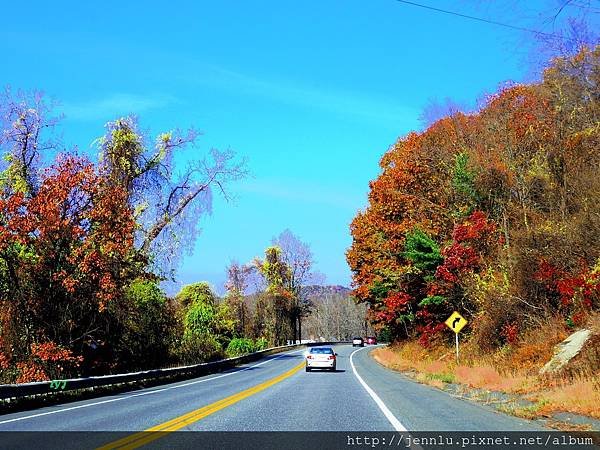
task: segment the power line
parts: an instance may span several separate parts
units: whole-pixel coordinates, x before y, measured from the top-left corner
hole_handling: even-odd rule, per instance
[[[575,42],[574,40],[560,35],[540,31],[518,26],[496,21],[452,11],[421,4],[405,0],[395,0],[398,2],[434,11],[446,14],[460,17],[485,23],[531,33],[538,35],[566,40]]]

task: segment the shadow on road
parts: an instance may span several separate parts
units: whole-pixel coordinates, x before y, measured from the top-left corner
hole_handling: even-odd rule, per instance
[[[313,369],[312,368],[311,373],[343,373],[347,370],[341,369],[337,369],[334,371],[329,370],[325,369]]]

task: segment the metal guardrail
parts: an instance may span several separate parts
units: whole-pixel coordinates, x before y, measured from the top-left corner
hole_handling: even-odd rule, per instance
[[[271,348],[237,357],[210,362],[172,368],[149,370],[129,373],[81,378],[14,384],[8,384],[0,385],[0,400],[14,399],[39,395],[100,387],[105,387],[119,384],[166,379],[170,381],[174,378],[183,379],[196,377],[229,369],[238,365],[258,360],[264,357],[296,348],[347,343],[348,342],[320,342],[289,345]]]

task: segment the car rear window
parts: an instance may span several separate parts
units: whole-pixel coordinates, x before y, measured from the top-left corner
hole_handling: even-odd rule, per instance
[[[315,354],[332,354],[334,353],[332,349],[330,348],[311,348],[310,353]]]

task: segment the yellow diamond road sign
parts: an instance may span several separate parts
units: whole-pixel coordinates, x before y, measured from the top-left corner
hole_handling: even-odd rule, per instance
[[[462,329],[468,322],[468,321],[457,312],[455,311],[444,323],[453,331],[458,334]]]

